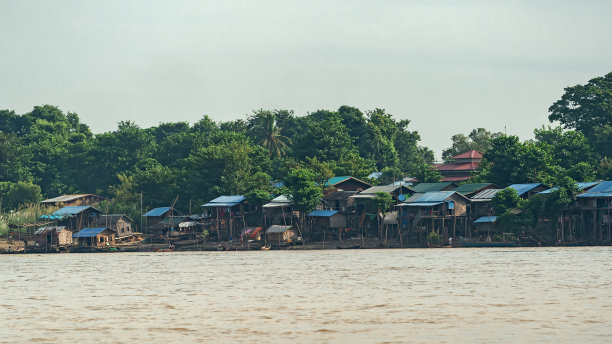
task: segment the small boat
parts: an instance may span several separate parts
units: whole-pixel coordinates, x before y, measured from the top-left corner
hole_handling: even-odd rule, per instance
[[[168,248],[156,249],[155,252],[173,252],[175,247],[176,246],[172,245]]]
[[[429,242],[428,243],[428,247],[431,248],[451,248],[454,246],[450,245],[445,245],[433,244]]]
[[[262,252],[263,251],[267,251],[271,249],[271,245],[269,244],[266,245],[261,247]]]

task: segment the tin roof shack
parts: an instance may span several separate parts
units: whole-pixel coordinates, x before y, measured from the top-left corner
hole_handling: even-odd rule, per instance
[[[350,176],[337,176],[329,179],[324,185],[326,192],[324,193],[335,191],[333,190],[354,191],[360,191],[368,188],[372,186],[371,184]]]
[[[75,240],[78,246],[85,247],[109,247],[115,245],[116,232],[111,229],[103,227],[98,228],[85,228],[80,231],[76,233],[71,237]]]
[[[490,238],[491,232],[496,233],[494,232],[499,232],[497,226],[498,216],[484,216],[477,219],[473,222],[473,233],[475,237],[480,237],[482,242],[486,238]]]
[[[41,201],[42,204],[46,205],[50,205],[61,206],[59,205],[68,206],[75,206],[92,205],[100,202],[106,199],[106,198],[92,194],[76,194],[72,195],[65,195],[59,196]]]
[[[265,231],[266,237],[266,241],[272,245],[277,246],[281,246],[293,243],[296,241],[298,236],[296,231],[290,226],[272,225]]]
[[[486,216],[493,216],[493,210],[491,206],[491,200],[501,189],[487,189],[477,193],[470,198],[470,210],[469,215],[472,222],[481,217]]]
[[[48,227],[41,227],[37,229],[34,233],[34,240],[38,247],[43,248],[47,251],[52,248],[55,248],[61,246],[67,246],[72,245],[72,233],[69,229],[64,226],[52,226]]]
[[[429,192],[422,194],[416,194],[398,206],[399,214],[400,229],[405,232],[407,237],[420,242],[424,240],[428,232],[434,231],[441,235],[445,242],[451,234],[453,238],[459,235],[464,235],[469,232],[468,225],[468,206],[469,200],[464,196],[454,191],[439,191],[437,192]]]
[[[207,209],[208,215],[214,219],[212,231],[216,232],[219,241],[223,235],[228,241],[232,241],[234,232],[239,234],[246,225],[245,215],[249,210],[248,203],[243,195],[232,195],[230,196],[220,196],[201,206]]]
[[[108,228],[115,230],[117,233],[117,238],[119,239],[126,236],[130,236],[136,232],[132,230],[133,220],[124,214],[109,214],[107,215],[100,215],[98,219],[97,225],[101,225]]]
[[[455,189],[459,186],[453,182],[440,182],[438,183],[420,183],[412,187],[412,191],[415,193],[421,193],[441,191],[450,191]]]
[[[268,203],[263,205],[262,208],[264,220],[264,226],[267,226],[275,224],[282,225],[293,225],[297,218],[294,213],[292,207],[292,203],[288,197],[284,195],[280,195]]]
[[[390,194],[395,202],[395,204],[399,204],[412,195],[414,191],[404,185],[387,185],[383,186],[374,186],[350,197],[354,200],[355,217],[354,221],[355,225],[354,227],[364,235],[368,237],[376,237],[379,235],[378,220],[378,210],[374,201],[376,194],[380,192]],[[392,231],[392,237],[396,234]]]
[[[61,226],[65,226],[69,229],[74,232],[81,230],[83,228],[88,227],[97,222],[98,217],[101,212],[100,210],[91,206],[66,206],[48,215],[41,216],[40,218],[54,220],[58,222],[56,223]]]
[[[475,171],[479,168],[483,155],[479,152],[475,150],[471,150],[452,157],[453,161],[452,163],[440,164],[435,166],[442,175],[443,176],[442,181],[449,182],[447,181],[455,182],[467,180],[472,177]]]
[[[144,233],[151,238],[152,242],[165,242],[165,241],[173,227],[185,219],[187,217],[172,207],[159,207],[151,210],[144,214],[143,216],[145,220],[144,229]]]
[[[569,228],[577,228],[574,232],[562,226],[561,234],[568,230],[568,235],[561,240],[566,241],[591,241],[595,243],[612,243],[611,231],[612,217],[611,213],[612,207],[612,181],[604,181],[591,188],[586,192],[577,196],[577,206],[573,207],[569,212],[569,221],[571,221]],[[573,218],[572,214],[579,215]]]
[[[330,231],[337,231],[339,237],[342,230],[346,229],[346,216],[335,210],[313,210],[307,215],[310,219],[310,227],[309,234],[311,240],[317,240],[321,239],[325,241],[326,233]]]
[[[541,183],[528,183],[526,184],[513,184],[508,187],[516,190],[519,196],[523,199],[527,199],[540,192],[549,189],[549,187]]]

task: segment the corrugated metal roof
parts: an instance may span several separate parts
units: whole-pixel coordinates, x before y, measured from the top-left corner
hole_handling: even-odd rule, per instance
[[[440,183],[422,183],[418,184],[412,188],[413,191],[419,193],[424,193],[428,192],[439,191],[453,184],[452,182],[442,182]]]
[[[583,190],[594,186],[600,183],[598,182],[578,182],[577,185],[578,190]],[[553,191],[558,189],[558,187],[554,187],[537,193],[540,194],[548,194],[552,192]]]
[[[593,187],[585,193],[579,195],[576,197],[585,198],[605,198],[612,197],[612,181],[602,181],[597,185]]]
[[[336,176],[338,177],[333,177],[328,180],[324,185],[325,186],[332,186],[343,181],[348,179],[352,177],[349,176]]]
[[[479,223],[492,223],[497,221],[498,217],[499,216],[484,216],[479,218],[473,222],[474,224]]]
[[[157,217],[162,216],[168,212],[173,208],[170,207],[158,207],[160,208],[155,208],[144,214],[143,216],[148,217]]]
[[[273,225],[267,229],[265,233],[267,234],[276,233],[283,233],[288,230],[291,229],[292,226]]]
[[[501,191],[503,189],[486,189],[488,190],[484,190],[471,197],[472,200],[489,200],[493,198],[497,192]]]
[[[413,202],[416,202],[422,203],[425,202],[442,202],[455,193],[455,191],[439,191],[437,192],[428,192],[423,194],[418,198]]]
[[[91,194],[75,194],[71,195],[63,195],[41,201],[41,203],[57,203],[73,201],[83,197],[92,196],[102,199],[103,199],[103,197]]]
[[[339,212],[335,210],[312,210],[308,215],[308,216],[315,217],[330,217]]]
[[[44,234],[48,232],[54,232],[52,231],[59,232],[67,227],[63,226],[52,226],[50,227],[41,227],[37,229],[34,233],[34,235],[39,235]]]
[[[464,184],[459,186],[455,189],[453,191],[466,195],[464,194],[475,192],[483,188],[493,185],[492,183],[467,183],[469,184]]]
[[[509,186],[508,187],[516,190],[519,196],[521,196],[526,193],[543,184],[539,183],[528,183],[524,184],[513,184]]]
[[[409,188],[399,185],[385,185],[381,186],[374,186],[367,189],[361,192],[360,194],[375,194],[379,192],[390,193],[392,193],[398,190],[403,187],[403,191],[410,192],[412,193]]]
[[[101,211],[93,207],[89,206],[66,206],[52,213],[51,215],[58,216],[69,216],[76,215],[84,211],[89,209],[93,209],[96,212],[101,213]]]
[[[602,181],[597,185],[589,190],[589,194],[591,192],[612,192],[612,181]]]
[[[288,198],[288,197],[284,195],[280,195],[272,200],[268,203],[262,206],[265,208],[279,207],[288,206],[292,204],[292,203]]]
[[[245,200],[246,199],[244,196],[240,195],[232,195],[230,196],[221,196],[216,198],[212,200],[206,204],[202,205],[204,207],[232,207],[239,204]]]
[[[104,227],[99,227],[101,228],[85,228],[80,231],[76,233],[72,236],[73,238],[86,237],[94,237],[108,228]],[[108,229],[111,230],[112,232],[112,229]]]
[[[368,174],[368,178],[372,179],[376,179],[377,180],[382,174],[382,172],[374,172],[369,175]]]

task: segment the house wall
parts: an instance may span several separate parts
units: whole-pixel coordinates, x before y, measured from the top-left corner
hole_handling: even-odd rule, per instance
[[[337,213],[330,217],[330,228],[342,228],[346,227],[346,217],[339,213]]]
[[[117,221],[115,230],[117,231],[117,235],[119,236],[123,236],[130,235],[133,233],[131,226],[131,222],[127,221],[123,218],[122,218]]]
[[[71,230],[64,229],[58,233],[58,242],[60,246],[64,246],[71,245],[73,244],[73,240],[72,238],[73,232],[69,231]]]

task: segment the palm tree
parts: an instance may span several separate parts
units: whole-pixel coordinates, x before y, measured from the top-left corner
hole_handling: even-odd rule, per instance
[[[280,134],[282,128],[276,127],[276,121],[275,114],[270,111],[258,110],[252,118],[253,125],[251,129],[255,131],[256,135],[259,136],[258,144],[269,150],[270,155],[274,155],[278,157],[282,157],[285,154],[289,144],[291,144],[291,140],[287,137]]]

